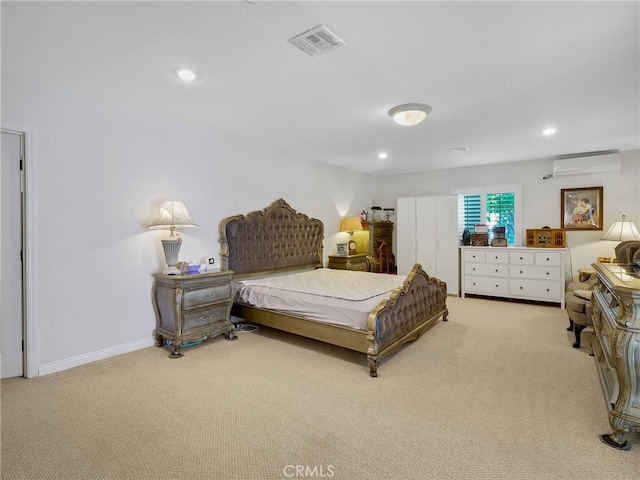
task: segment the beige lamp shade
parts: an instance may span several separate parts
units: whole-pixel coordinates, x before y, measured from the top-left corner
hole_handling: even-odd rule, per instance
[[[170,229],[172,237],[175,228],[194,227],[199,226],[193,222],[185,205],[180,201],[164,201],[161,205],[158,215],[148,227],[150,229]]]
[[[625,215],[622,215],[622,221],[615,220],[613,224],[601,239],[604,240],[619,241],[617,242],[632,240],[640,240],[640,233],[633,222],[625,220]]]
[[[362,231],[363,229],[361,222],[359,217],[346,217],[341,219],[340,226],[340,232],[346,232],[353,233],[353,231]]]

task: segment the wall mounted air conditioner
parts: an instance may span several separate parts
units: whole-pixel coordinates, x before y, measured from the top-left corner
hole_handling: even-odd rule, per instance
[[[588,174],[603,173],[611,173],[620,171],[620,156],[619,152],[596,155],[588,155],[576,157],[553,160],[552,165],[552,173],[553,177]]]

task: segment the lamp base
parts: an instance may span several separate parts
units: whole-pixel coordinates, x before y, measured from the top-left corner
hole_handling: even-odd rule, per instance
[[[161,272],[166,275],[180,275],[182,274],[181,270],[174,266],[171,266]]]

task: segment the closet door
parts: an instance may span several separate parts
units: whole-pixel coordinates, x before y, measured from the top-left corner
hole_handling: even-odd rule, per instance
[[[422,196],[416,198],[416,262],[421,264],[426,273],[430,276],[438,277],[438,257],[437,253],[438,241],[437,213],[438,197],[434,196]]]
[[[398,275],[407,275],[410,271],[416,259],[416,252],[415,248],[416,242],[416,201],[415,197],[400,197],[397,199],[396,212],[396,261]]]
[[[459,275],[458,203],[458,195],[445,195],[437,197],[437,213],[436,226],[438,233],[438,238],[436,243],[437,257],[438,273],[437,277],[447,283],[447,292],[451,295],[458,295]]]

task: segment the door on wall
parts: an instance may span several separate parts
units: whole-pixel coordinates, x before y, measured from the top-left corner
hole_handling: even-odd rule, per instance
[[[21,134],[2,131],[1,136],[0,178],[0,324],[0,332],[1,378],[24,376],[23,344],[23,286],[22,255],[23,236],[22,223],[22,193],[21,162],[24,138]]]
[[[397,256],[398,274],[407,275],[411,269],[414,263],[419,263],[428,274],[446,282],[448,294],[453,295],[458,295],[458,207],[458,195],[440,195],[435,196],[401,197],[397,199],[397,210],[396,214],[397,230]]]

